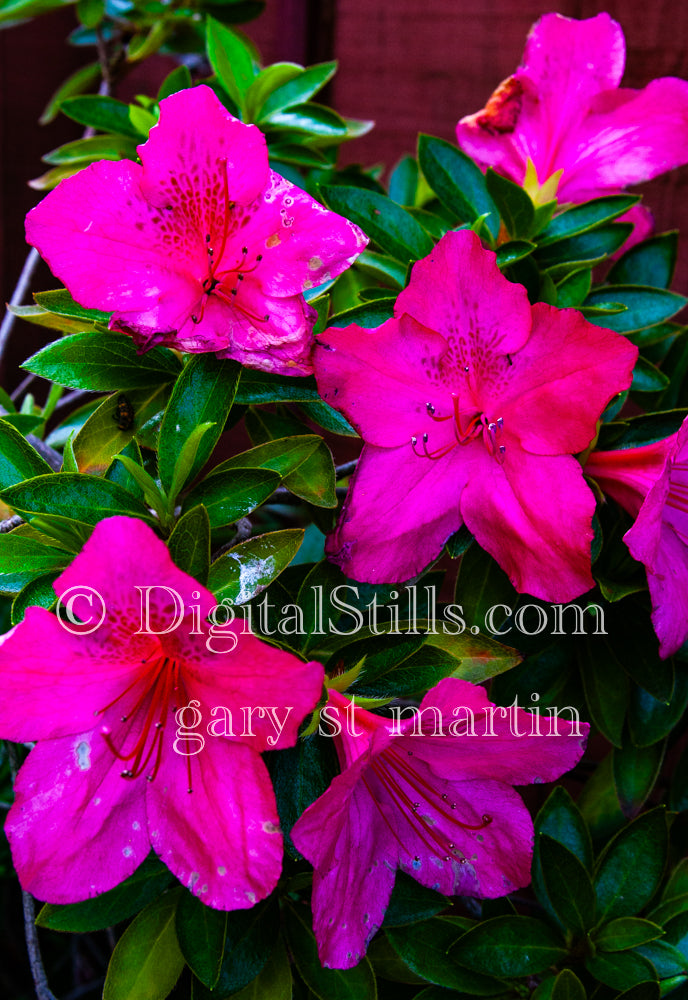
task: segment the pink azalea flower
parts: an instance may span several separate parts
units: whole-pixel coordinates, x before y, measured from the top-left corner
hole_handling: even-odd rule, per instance
[[[306,304],[302,292],[342,273],[368,241],[358,227],[327,209],[269,168],[266,141],[259,129],[234,119],[207,85],[176,93],[160,102],[160,120],[138,151],[142,163],[99,161],[60,183],[27,217],[27,237],[82,306],[115,312],[109,326],[130,334],[143,351],[158,343],[189,352],[213,352],[255,368],[291,375],[309,374],[314,310]]]
[[[670,77],[655,80],[641,90],[620,87],[625,62],[625,43],[621,27],[606,12],[581,21],[550,13],[541,18],[530,31],[521,67],[500,85],[481,112],[463,118],[456,127],[459,146],[471,156],[526,188],[543,201],[556,195],[560,202],[578,202],[615,192],[688,162],[688,82]]]
[[[676,434],[667,438],[636,448],[628,448],[610,451],[593,451],[589,456],[584,467],[585,474],[596,481],[604,493],[613,499],[635,519],[648,492],[662,473],[666,460],[676,441]]]
[[[428,693],[421,704],[422,720],[405,718],[395,732],[391,721],[357,707],[351,710],[351,700],[331,689],[327,717],[337,718],[332,709],[338,709],[342,732],[335,738],[342,771],[322,796],[308,808],[292,829],[294,845],[314,865],[312,907],[321,963],[336,968],[349,968],[357,963],[384,918],[398,868],[423,885],[443,893],[496,898],[529,884],[533,842],[533,826],[530,814],[512,785],[551,781],[573,767],[581,757],[589,727],[557,719],[557,736],[542,719],[539,736],[531,715],[516,707],[494,711],[483,688],[455,679],[445,679]]]
[[[447,538],[464,523],[508,574],[517,589],[551,601],[569,601],[592,587],[590,549],[595,499],[573,454],[585,450],[595,434],[597,418],[612,395],[628,387],[638,350],[620,335],[590,324],[575,310],[558,310],[540,302],[531,308],[524,287],[509,282],[498,270],[494,254],[483,249],[475,233],[463,231],[446,234],[429,257],[415,264],[409,286],[398,296],[394,317],[376,330],[358,328],[330,329],[318,339],[314,360],[320,395],[347,416],[366,442],[338,526],[328,541],[328,554],[351,578],[378,583],[408,580],[438,557]]]
[[[645,565],[653,607],[652,621],[660,643],[660,656],[664,658],[674,654],[688,637],[688,418],[677,434],[667,440],[672,442],[660,474],[649,490],[634,524],[624,537],[632,556]]]
[[[282,846],[273,788],[259,752],[295,744],[299,722],[315,705],[322,688],[323,670],[318,663],[305,663],[232,626],[208,648],[207,613],[216,605],[211,593],[174,565],[166,547],[143,522],[121,516],[101,521],[79,555],[54,583],[57,596],[81,593],[72,604],[75,618],[96,625],[101,611],[100,594],[107,610],[102,625],[89,634],[70,634],[54,614],[33,606],[0,647],[0,734],[14,741],[39,740],[19,772],[5,828],[22,885],[39,899],[55,903],[77,902],[108,890],[132,874],[153,848],[178,879],[210,906],[221,909],[245,909],[272,892],[281,871]],[[142,613],[142,590],[150,594],[150,630]],[[177,597],[184,603],[183,618],[173,630]],[[196,735],[177,742],[181,726],[190,728]],[[229,722],[234,735],[221,735]]]

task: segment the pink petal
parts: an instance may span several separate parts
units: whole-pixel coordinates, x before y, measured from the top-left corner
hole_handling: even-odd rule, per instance
[[[441,334],[450,346],[447,368],[454,362],[468,367],[479,383],[482,371],[496,355],[500,357],[520,350],[528,339],[531,328],[531,311],[525,288],[507,281],[496,266],[496,255],[484,249],[477,234],[465,230],[446,233],[430,255],[414,264],[410,283],[398,296],[395,308],[396,318],[406,313],[428,328]]]
[[[99,735],[87,732],[79,735],[41,742],[32,751],[20,770],[15,786],[15,802],[8,815],[5,828],[12,850],[14,863],[23,887],[40,900],[62,904],[81,901],[109,890],[133,873],[150,851],[144,799],[145,785],[120,778],[122,763],[113,756]]]
[[[203,85],[180,91],[161,101],[159,123],[151,129],[148,141],[137,148],[145,173],[142,185],[145,197],[160,207],[172,204],[180,214],[189,214],[192,227],[213,232],[225,210],[222,170],[226,169],[230,183],[228,195],[231,202],[246,205],[257,197],[267,182],[269,171],[265,137],[256,126],[244,124],[227,112],[211,88]]]
[[[147,314],[149,326],[162,331],[175,330],[200,296],[200,283],[194,279],[205,274],[205,251],[200,238],[190,229],[190,220],[179,218],[167,209],[153,207],[141,194],[142,167],[129,161],[100,161],[89,166],[51,191],[26,217],[27,242],[38,247],[54,274],[68,286],[73,296],[84,306],[103,310],[124,309]]]
[[[397,844],[367,787],[365,773],[370,761],[367,753],[340,775],[336,776],[325,793],[305,811],[292,829],[291,835],[296,847],[315,867],[312,899],[313,925],[322,964],[334,968],[350,968],[358,963],[373,935],[382,923],[395,880]]]
[[[399,320],[391,319],[376,329],[367,329],[352,325],[342,329],[330,328],[316,340],[313,361],[319,391],[323,399],[342,412],[370,444],[392,447],[408,444],[415,434],[420,440],[424,431],[443,434],[442,444],[448,443],[454,435],[448,423],[434,424],[428,414],[427,403],[438,396],[438,390],[444,398],[448,393],[440,384],[439,363],[449,347],[444,338],[407,316],[402,316]]]
[[[440,711],[445,733],[449,733],[448,724],[456,719],[463,735],[439,737],[428,735],[421,739],[412,735],[403,737],[403,745],[414,750],[414,756],[422,756],[434,774],[445,779],[471,780],[496,778],[511,785],[536,784],[555,780],[575,766],[582,756],[590,726],[585,722],[572,725],[570,712],[564,712],[553,721],[543,710],[538,724],[536,717],[515,705],[505,708],[493,706],[483,688],[455,678],[448,678],[441,681],[427,693],[421,704],[421,711],[433,705]],[[467,719],[471,722],[470,726],[463,722]]]
[[[209,737],[204,748],[197,756],[187,757],[177,753],[167,753],[157,776],[148,786],[146,802],[151,844],[176,877],[208,906],[228,910],[249,908],[269,894],[278,882],[282,863],[282,841],[273,790],[267,770],[260,757],[254,750],[237,742]],[[193,792],[189,794],[189,767]]]
[[[578,462],[570,456],[546,457],[532,455],[507,442],[504,465],[498,465],[485,451],[479,473],[470,476],[461,496],[461,515],[480,545],[492,555],[509,576],[515,588],[547,601],[562,602],[573,600],[595,586],[591,575],[590,550],[593,534],[591,524],[595,506],[594,495],[584,482],[582,470]]]
[[[667,457],[674,448],[677,434],[669,437],[638,448],[629,448],[612,451],[594,451],[589,455],[584,468],[585,475],[595,480],[603,491],[623,507],[635,519],[647,494],[652,486],[662,474]]]
[[[335,532],[329,536],[326,548],[329,557],[351,578],[376,583],[408,580],[438,557],[447,538],[461,526],[462,518],[459,507],[461,491],[471,474],[473,467],[470,461],[461,462],[456,448],[445,458],[435,461],[416,455],[410,444],[390,450],[366,444],[361,455]]]
[[[630,386],[638,349],[621,335],[589,323],[575,309],[560,310],[538,302],[533,308],[533,328],[527,344],[514,356],[497,403],[506,429],[518,436],[523,447],[532,453],[546,456],[583,451],[595,436],[597,418],[614,395]]]

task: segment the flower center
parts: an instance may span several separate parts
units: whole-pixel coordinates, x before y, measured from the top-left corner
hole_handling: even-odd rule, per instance
[[[179,664],[158,651],[141,663],[144,669],[125,690],[102,709],[94,714],[103,714],[118,703],[122,703],[123,713],[119,719],[121,726],[116,735],[118,747],[115,742],[115,736],[109,725],[103,725],[101,731],[107,746],[116,758],[129,764],[120,774],[122,778],[133,779],[145,774],[147,781],[152,782],[158,773],[163,753],[165,728],[169,714],[175,712],[174,699],[186,704],[189,700]],[[190,758],[187,758],[189,784],[188,791],[192,792]]]
[[[500,440],[503,430],[503,419],[490,420],[486,415],[474,409],[468,412],[460,407],[459,394],[451,393],[453,412],[442,416],[437,416],[436,407],[430,402],[426,403],[427,412],[431,419],[438,423],[453,419],[454,440],[432,451],[428,446],[430,434],[426,432],[421,436],[422,450],[420,450],[418,435],[412,435],[411,442],[414,453],[419,457],[423,457],[433,460],[438,460],[453,450],[458,445],[464,445],[481,437],[488,452],[500,465],[504,463],[506,447]]]
[[[266,314],[260,316],[254,313],[245,302],[236,300],[246,275],[257,270],[264,257],[261,253],[250,259],[248,246],[243,246],[238,261],[231,266],[219,270],[224,257],[230,231],[230,220],[235,204],[229,197],[226,158],[219,161],[222,165],[224,213],[222,234],[219,249],[210,245],[212,240],[210,232],[205,234],[208,272],[202,283],[202,293],[198,310],[191,315],[192,323],[197,324],[202,321],[206,305],[212,293],[227,304],[237,307],[254,322],[268,322],[270,317]]]
[[[471,824],[461,821],[456,814],[457,802],[451,801],[448,793],[439,791],[437,785],[448,786],[448,782],[436,779],[434,784],[429,783],[421,771],[410,763],[408,758],[413,757],[413,751],[407,751],[405,756],[399,749],[388,747],[379,756],[371,761],[371,769],[403,817],[431,854],[445,861],[457,859],[460,864],[466,864],[468,859],[460,854],[459,850],[439,827],[455,827],[458,833],[464,831],[481,831],[492,823],[492,817],[484,813],[479,824]],[[407,852],[407,848],[364,777],[364,781],[386,824],[403,850]],[[436,816],[421,811],[421,801],[435,812]],[[417,864],[421,860],[417,855],[414,860]]]

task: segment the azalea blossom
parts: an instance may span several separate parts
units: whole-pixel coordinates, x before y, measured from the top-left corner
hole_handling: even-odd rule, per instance
[[[688,418],[670,442],[672,442],[660,474],[649,490],[634,524],[624,537],[632,556],[645,566],[653,606],[652,621],[660,643],[660,656],[664,658],[674,654],[688,637]]]
[[[675,444],[676,434],[639,447],[605,451],[592,451],[585,464],[584,471],[587,476],[595,480],[604,493],[613,499],[635,519],[648,492],[663,472],[666,460]]]
[[[146,143],[138,147],[141,164],[126,160],[97,162],[62,182],[27,216],[27,237],[80,304],[114,313],[109,327],[130,334],[142,351],[159,344],[189,352],[213,352],[255,368],[290,375],[309,374],[314,312],[301,293],[339,275],[364,248],[368,238],[353,224],[323,207],[306,193],[270,169],[265,138],[257,127],[241,123],[226,111],[210,87],[200,86],[177,93],[160,101],[160,119]]]
[[[359,430],[365,443],[337,528],[328,541],[328,554],[350,578],[378,583],[408,580],[438,557],[447,538],[465,523],[480,544],[497,560],[517,589],[551,601],[569,601],[592,587],[590,548],[595,500],[573,455],[586,449],[594,436],[598,417],[611,397],[629,386],[638,349],[614,332],[592,325],[574,310],[558,310],[540,302],[531,308],[524,287],[509,282],[472,231],[448,232],[429,256],[414,266],[409,286],[398,296],[394,317],[376,329],[330,329],[318,339],[314,360],[320,394]]]
[[[521,67],[498,87],[481,111],[463,118],[457,125],[457,140],[460,147],[484,166],[488,166],[526,188],[539,203],[557,197],[560,202],[580,202],[649,180],[659,174],[688,162],[688,82],[672,77],[657,79],[641,90],[620,87],[625,65],[625,42],[621,26],[605,12],[581,21],[553,13],[543,16],[530,31]]]
[[[249,907],[272,892],[281,871],[282,843],[273,789],[260,751],[294,745],[300,720],[314,708],[322,687],[323,668],[272,647],[231,624],[209,642],[206,617],[215,604],[212,594],[173,564],[168,549],[143,521],[117,516],[99,522],[81,552],[55,582],[55,593],[63,599],[65,619],[33,606],[0,646],[0,735],[14,741],[39,740],[19,772],[5,828],[22,886],[38,898],[54,903],[73,903],[106,891],[130,876],[153,849],[182,883],[211,907],[230,910]],[[175,733],[194,724],[196,710],[204,713],[209,725],[181,743]],[[71,616],[85,625],[65,628]]]
[[[383,919],[399,868],[421,884],[445,894],[496,898],[529,884],[533,844],[533,826],[530,814],[512,785],[551,781],[573,767],[582,755],[589,726],[556,718],[556,730],[540,719],[540,736],[531,715],[516,707],[495,710],[483,688],[452,678],[441,681],[422,699],[420,716],[393,722],[355,706],[343,695],[330,689],[328,713],[335,707],[352,722],[335,737],[342,773],[334,779],[326,792],[307,809],[291,830],[295,846],[315,866],[312,901],[315,934],[322,965],[345,969],[357,964]]]

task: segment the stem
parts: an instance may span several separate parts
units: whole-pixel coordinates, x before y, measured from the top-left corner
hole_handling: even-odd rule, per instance
[[[40,951],[37,928],[35,922],[35,911],[33,898],[27,891],[22,888],[22,899],[26,942],[31,971],[36,993],[37,1000],[57,1000],[49,987]],[[6,743],[13,785],[21,763],[16,748],[10,741]]]
[[[31,248],[27,256],[18,281],[10,300],[9,306],[17,306],[21,304],[29,288],[36,268],[41,257],[35,248]],[[0,359],[1,359],[8,339],[16,319],[15,315],[8,309],[0,327]]]
[[[358,458],[336,467],[336,479],[337,481],[342,478],[350,476],[355,470],[358,463]]]

